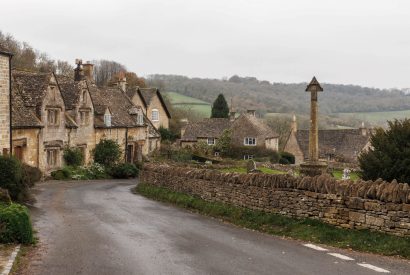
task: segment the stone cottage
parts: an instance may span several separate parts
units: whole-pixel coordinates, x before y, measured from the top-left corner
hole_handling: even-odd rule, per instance
[[[10,72],[12,54],[4,47],[0,44],[0,155],[5,155],[9,154],[11,147],[11,120],[10,116],[11,112],[10,104],[11,86],[11,70]]]
[[[145,114],[150,120],[157,130],[161,127],[161,126],[168,129],[169,127],[169,121],[171,117],[170,113],[159,90],[156,88],[128,88],[124,87],[123,89],[126,90],[127,95],[129,96],[134,104],[138,106],[142,106]]]
[[[348,162],[352,163],[357,162],[357,158],[361,152],[370,147],[369,139],[370,141],[371,130],[366,128],[362,124],[362,127],[357,129],[340,129],[320,130],[318,131],[319,151],[319,158],[324,160],[336,162]],[[290,133],[284,147],[284,151],[291,153],[295,156],[295,163],[299,164],[308,159],[309,135],[309,130],[299,130],[297,127],[296,117],[293,116]]]
[[[235,113],[231,111],[230,118],[213,118],[205,119],[201,121],[192,123],[188,123],[181,133],[181,138],[180,143],[182,147],[192,146],[199,141],[204,141],[210,146],[215,145],[217,141],[225,130],[230,129],[231,133],[232,145],[237,146],[258,146],[276,151],[279,149],[278,144],[279,136],[263,122],[264,121],[256,117],[255,111],[249,109],[247,113],[243,113],[236,118]],[[244,158],[249,158],[253,156],[244,156]]]
[[[60,168],[63,164],[63,150],[68,141],[66,133],[66,125],[65,106],[63,98],[57,82],[56,76],[52,73],[37,73],[25,71],[18,71],[16,70],[12,72],[13,82],[13,94],[17,97],[13,102],[13,113],[17,117],[13,120],[12,131],[13,139],[12,143],[13,147],[13,154],[24,162],[37,167],[41,170],[47,173],[55,169]],[[22,109],[17,106],[22,104]]]

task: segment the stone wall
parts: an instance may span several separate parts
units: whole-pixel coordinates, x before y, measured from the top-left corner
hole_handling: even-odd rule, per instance
[[[144,165],[139,181],[169,188],[173,190],[199,196],[208,201],[217,201],[258,210],[277,213],[293,217],[307,217],[321,220],[327,223],[345,228],[370,229],[403,236],[410,236],[410,188],[408,184],[398,183],[394,181],[390,183],[380,180],[374,181],[339,181],[327,175],[299,178],[286,175],[222,173],[215,170],[195,169],[171,166],[164,164],[148,164]]]

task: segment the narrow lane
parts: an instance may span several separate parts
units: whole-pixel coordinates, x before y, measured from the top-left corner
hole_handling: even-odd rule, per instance
[[[394,274],[410,274],[410,265],[408,261],[329,248],[327,251],[314,249],[296,241],[287,240],[239,228],[219,221],[147,199],[141,196],[132,194],[129,189],[137,183],[133,181],[100,181],[78,182],[47,182],[36,187],[37,202],[32,210],[33,218],[40,240],[39,256],[32,260],[28,267],[28,274],[213,274],[377,274],[381,271],[376,271],[365,265],[374,266]]]

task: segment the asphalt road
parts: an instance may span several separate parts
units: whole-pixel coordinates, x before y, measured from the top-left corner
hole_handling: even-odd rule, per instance
[[[410,265],[408,261],[336,249],[327,247],[328,251],[320,251],[307,247],[301,242],[283,239],[239,228],[219,221],[147,199],[141,196],[132,194],[129,189],[137,183],[133,181],[124,181],[64,182],[65,183],[49,182],[41,184],[35,189],[37,202],[31,210],[40,241],[37,256],[33,257],[26,270],[27,274],[51,274],[55,275],[76,274],[201,274],[377,274],[381,271],[388,271],[392,274],[410,274]],[[352,259],[340,259],[343,255]],[[327,253],[338,253],[342,255],[331,255]],[[371,266],[358,266],[365,263]]]

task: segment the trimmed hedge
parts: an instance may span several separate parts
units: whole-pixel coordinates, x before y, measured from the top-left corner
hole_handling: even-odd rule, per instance
[[[34,242],[33,234],[33,230],[28,210],[25,206],[18,204],[13,203],[9,205],[0,204],[0,243],[16,243],[29,244]]]
[[[23,172],[22,167],[20,161],[13,157],[0,156],[0,188],[8,189],[11,199],[19,201],[23,201],[28,198],[28,185],[23,179]]]

